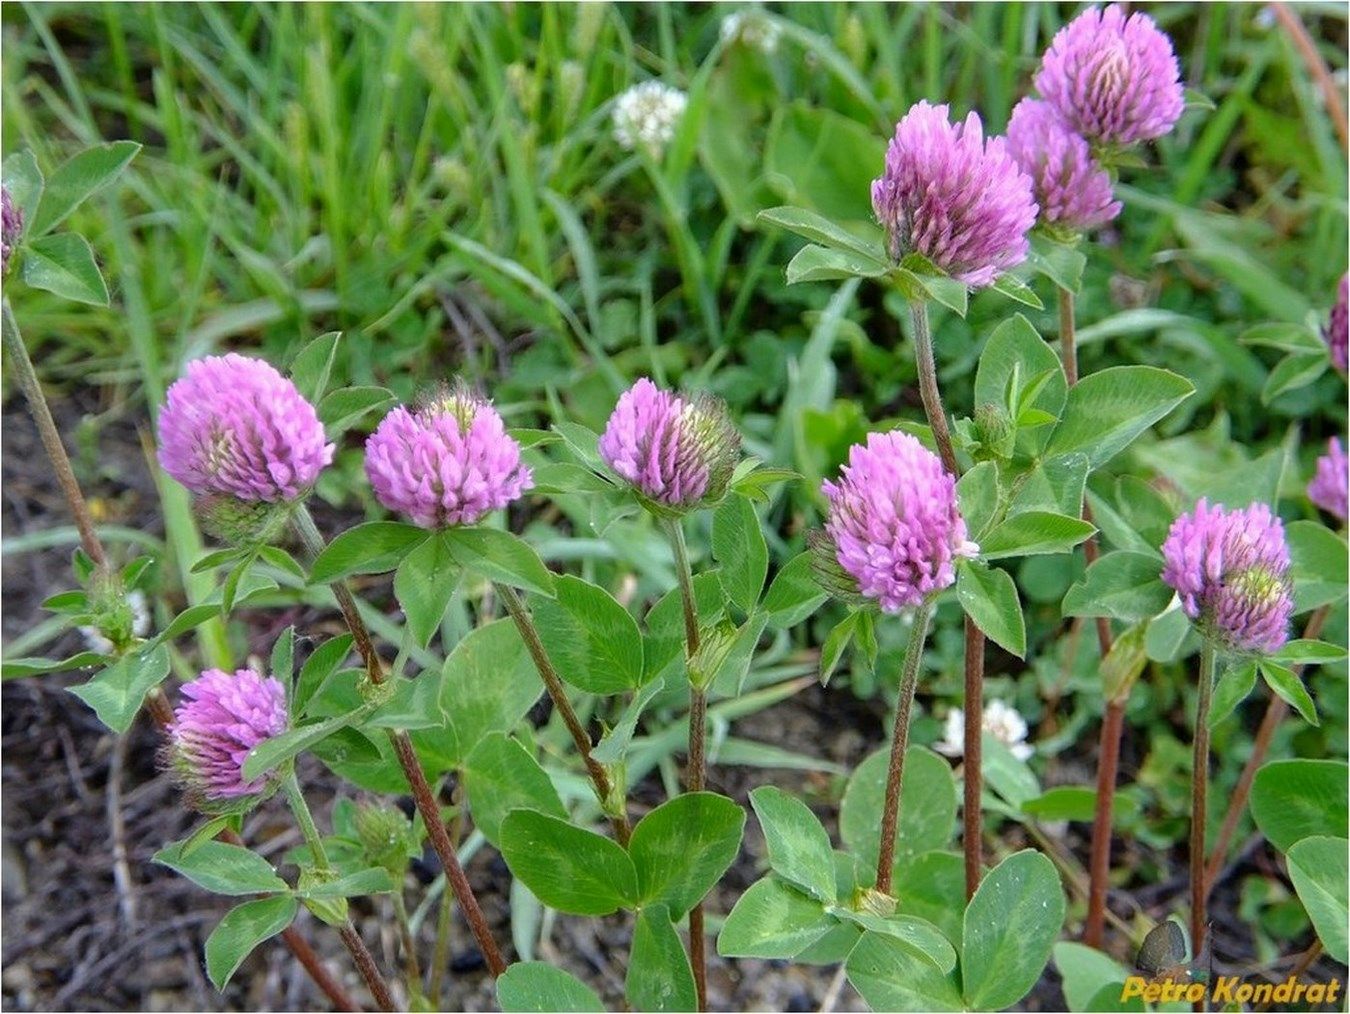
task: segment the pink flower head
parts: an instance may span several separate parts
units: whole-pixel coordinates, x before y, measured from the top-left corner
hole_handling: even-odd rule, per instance
[[[1338,297],[1330,312],[1328,321],[1322,332],[1323,338],[1327,345],[1333,366],[1343,373],[1347,371],[1347,360],[1350,349],[1350,308],[1347,304],[1347,287],[1350,282],[1350,275],[1343,275],[1338,287]]]
[[[1216,635],[1229,648],[1240,651],[1272,653],[1287,641],[1289,621],[1293,610],[1292,589],[1288,575],[1290,557],[1281,520],[1263,503],[1232,511],[1201,499],[1192,512],[1176,518],[1162,547],[1165,562],[1161,579],[1179,593],[1185,613],[1207,632]]]
[[[915,251],[952,276],[974,288],[991,285],[999,274],[1024,261],[1028,252],[1027,232],[1035,223],[1037,210],[1030,180],[1010,155],[1003,138],[984,138],[980,117],[972,111],[960,125],[949,122],[947,106],[920,101],[899,121],[887,150],[883,175],[872,183],[872,207],[888,235],[890,255],[897,260]]]
[[[1122,205],[1114,199],[1110,176],[1092,156],[1088,143],[1065,123],[1047,102],[1026,97],[1014,108],[1007,130],[1008,149],[1018,164],[1032,179],[1041,221],[1048,225],[1075,232],[1082,232],[1105,224],[1119,215]]]
[[[1328,444],[1328,453],[1318,458],[1314,477],[1307,487],[1308,498],[1317,506],[1343,522],[1347,521],[1347,500],[1350,477],[1346,455],[1338,438],[1332,438]]]
[[[178,706],[169,729],[171,757],[186,785],[206,801],[231,799],[258,794],[268,787],[266,777],[246,783],[242,771],[247,756],[258,744],[287,730],[288,720],[285,688],[275,678],[263,677],[250,669],[240,669],[233,674],[210,668],[181,688],[185,700]]]
[[[966,526],[958,510],[954,477],[944,469],[939,458],[912,436],[899,431],[869,434],[866,444],[850,447],[849,463],[843,467],[838,482],[825,481],[821,488],[829,502],[823,546],[832,547],[838,567],[856,584],[857,594],[877,602],[883,612],[893,613],[918,605],[926,598],[955,582],[954,558],[975,555],[977,548],[967,540]],[[826,581],[831,591],[838,582]]]
[[[740,437],[731,424],[721,403],[707,395],[688,399],[656,387],[651,381],[643,377],[621,396],[597,445],[600,455],[612,470],[652,502],[678,511],[722,498],[739,457]]]
[[[314,408],[287,379],[266,362],[232,353],[189,362],[186,374],[170,387],[159,421],[159,462],[167,473],[198,496],[222,496],[248,502],[271,502],[299,499],[311,487],[322,469],[333,460],[334,444],[328,443]]]
[[[21,238],[23,229],[23,212],[14,203],[7,187],[0,187],[0,273],[7,272],[12,251]]]
[[[400,405],[389,413],[366,442],[365,470],[379,501],[391,510],[405,514],[420,527],[433,528],[474,524],[489,512],[505,507],[533,486],[531,469],[521,463],[521,447],[506,431],[503,421],[491,404],[462,385],[423,401],[413,412]]]
[[[1057,32],[1033,81],[1038,92],[1072,128],[1092,143],[1121,146],[1161,137],[1172,129],[1185,107],[1179,65],[1170,40],[1147,14],[1136,13],[1127,17],[1119,5],[1113,4],[1104,9],[1091,8]]]

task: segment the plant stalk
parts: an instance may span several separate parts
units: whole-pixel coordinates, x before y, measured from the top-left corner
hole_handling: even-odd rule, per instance
[[[965,712],[963,806],[963,847],[966,899],[973,897],[981,876],[982,729],[985,635],[967,614],[964,620],[964,688],[963,703]],[[926,303],[917,299],[910,302],[920,394],[932,434],[944,467],[955,477],[960,473],[938,384]]]
[[[444,974],[449,958],[449,940],[454,902],[454,893],[448,890],[443,890],[439,908],[435,940],[426,997],[434,1009],[441,1010],[442,990]],[[451,822],[450,833],[452,844],[457,849],[460,841],[461,811],[457,808]]]
[[[569,700],[565,686],[548,656],[532,618],[514,589],[498,582],[494,587],[521,635],[552,701],[570,734],[588,772],[602,808],[609,816],[618,841],[626,847],[631,835],[631,826],[622,803],[619,812],[611,814],[613,787],[606,770],[592,755],[592,742]]]
[[[294,764],[290,763],[282,781],[282,791],[313,857],[316,869],[324,873],[331,872],[332,868],[320,833],[299,783]],[[349,918],[338,928],[340,936],[381,1011],[391,1011],[396,1009],[389,987],[368,949]]]
[[[1282,698],[1272,692],[1264,716],[1253,741],[1252,750],[1230,798],[1224,821],[1212,847],[1204,877],[1206,899],[1223,868],[1232,839],[1246,807],[1256,772],[1264,762],[1276,730],[1288,713],[1289,708]],[[1318,639],[1329,613],[1330,606],[1321,606],[1310,615],[1302,636],[1306,639]],[[1293,668],[1295,676],[1301,676],[1304,666],[1300,665]]]
[[[21,336],[9,302],[6,298],[2,307],[3,325],[0,330],[3,335],[3,347],[29,408],[62,493],[70,509],[84,551],[99,569],[106,571],[108,566],[106,554],[95,530],[94,524],[34,368]]]
[[[876,883],[877,892],[890,895],[892,887],[892,876],[900,812],[904,770],[912,708],[923,649],[933,608],[932,602],[926,598],[915,610],[902,670],[895,716],[887,784],[885,792]]]
[[[445,873],[494,979],[505,970],[506,965],[448,836],[438,805],[406,730],[385,730],[408,780],[415,804],[421,814],[433,847],[442,863]],[[330,586],[363,661],[369,678],[377,685],[384,682],[385,672],[370,635],[344,582],[336,580]],[[293,515],[293,524],[311,564],[324,548],[324,542],[306,506],[302,503],[297,505]]]
[[[1205,833],[1210,754],[1209,712],[1213,689],[1216,649],[1212,637],[1207,637],[1201,650],[1193,760],[1192,785],[1192,810],[1190,840],[1190,882],[1192,954],[1202,954],[1206,927]]]
[[[678,520],[670,519],[665,525],[671,543],[682,604],[686,638],[686,653],[687,667],[691,665],[700,648],[700,635],[690,561],[682,527]],[[686,776],[686,792],[703,791],[706,775],[706,745],[707,703],[706,688],[695,684],[691,671],[688,744]],[[689,911],[690,959],[695,981],[698,1011],[707,1011],[706,956],[703,903],[701,898]]]
[[[1112,822],[1121,740],[1123,734],[1126,699],[1107,701],[1099,741],[1099,763],[1089,861],[1088,909],[1084,931],[1084,942],[1090,947],[1101,948],[1106,915],[1106,898],[1110,869]],[[1076,342],[1075,297],[1073,291],[1057,286],[1062,362],[1068,386],[1076,385],[1079,377]],[[1109,620],[1105,617],[1096,617],[1095,624],[1100,655],[1104,660],[1110,652],[1113,640]],[[1084,563],[1090,567],[1099,558],[1095,534],[1083,543]],[[1083,520],[1092,522],[1091,510],[1085,500],[1081,513]]]

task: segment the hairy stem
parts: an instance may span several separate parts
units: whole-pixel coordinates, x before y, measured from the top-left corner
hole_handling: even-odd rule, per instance
[[[407,779],[415,803],[422,817],[432,844],[493,977],[499,976],[506,966],[448,836],[438,805],[406,730],[385,730]],[[384,665],[375,651],[372,639],[344,582],[336,581],[330,586],[363,661],[369,678],[375,685],[385,681]],[[305,504],[298,504],[293,515],[293,524],[311,564],[324,547],[324,542]]]
[[[1252,750],[1229,800],[1224,820],[1210,853],[1204,876],[1205,892],[1207,898],[1221,871],[1238,824],[1245,810],[1256,772],[1264,762],[1277,729],[1288,713],[1289,708],[1282,698],[1272,692],[1261,723],[1254,738]],[[1310,615],[1302,636],[1306,639],[1318,639],[1329,613],[1330,606],[1321,606]],[[1300,665],[1293,668],[1295,676],[1301,676],[1304,666]]]
[[[1070,387],[1078,382],[1078,365],[1076,343],[1074,292],[1056,285],[1061,344],[1061,359],[1067,383]]]
[[[453,891],[445,890],[442,894],[439,908],[430,975],[427,990],[427,998],[434,1009],[441,1010],[442,987],[444,975],[449,958],[449,940],[452,923],[454,896]],[[457,849],[460,841],[461,811],[457,808],[450,827],[451,844]]]
[[[931,334],[926,303],[920,300],[910,302],[910,308],[913,326],[916,359],[921,398],[938,452],[945,468],[955,476],[960,474],[951,439],[949,426],[938,386]]]
[[[344,944],[353,958],[363,979],[370,990],[379,1011],[396,1011],[396,1005],[385,981],[372,955],[349,919],[345,924],[339,927],[339,934]]]
[[[1192,810],[1190,840],[1190,882],[1192,954],[1202,954],[1206,925],[1205,832],[1210,753],[1209,712],[1213,688],[1216,650],[1212,638],[1207,638],[1201,649],[1193,759],[1192,788]]]
[[[409,989],[415,993],[419,988],[421,976],[415,941],[411,930],[405,901],[403,897],[403,888],[401,883],[396,885],[391,897],[399,932],[400,944],[404,951],[405,973]]]
[[[890,894],[900,811],[904,768],[912,707],[923,649],[933,608],[931,601],[926,599],[916,608],[903,664],[895,716],[888,776],[883,806],[876,888],[882,894]]]
[[[580,721],[567,695],[566,688],[547,654],[532,618],[514,589],[504,584],[495,584],[494,588],[517,627],[554,705],[570,734],[587,770],[602,808],[609,816],[619,843],[626,846],[631,835],[631,828],[623,800],[617,802],[618,812],[612,812],[616,805],[613,795],[613,787],[606,770],[592,755],[593,746],[589,735]]]
[[[966,898],[971,898],[978,886],[981,873],[982,725],[985,636],[968,614],[964,622],[964,704],[965,714],[964,757],[963,842]],[[938,385],[926,303],[916,300],[910,302],[920,394],[931,431],[944,467],[955,477],[960,474]]]
[[[665,525],[671,543],[682,604],[686,638],[686,658],[688,667],[699,651],[700,636],[690,561],[682,527],[678,520],[670,519]],[[706,773],[705,737],[707,718],[707,704],[706,689],[694,682],[691,670],[688,744],[686,778],[686,792],[703,791]],[[701,898],[689,911],[690,958],[696,989],[698,1011],[707,1010],[706,957],[703,904]]]
[[[5,298],[2,309],[3,321],[0,331],[3,335],[3,348],[26,400],[62,493],[71,511],[84,551],[99,569],[107,570],[107,558],[62,441],[19,331],[9,301]]]

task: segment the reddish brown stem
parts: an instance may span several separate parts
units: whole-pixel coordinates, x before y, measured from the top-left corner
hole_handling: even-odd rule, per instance
[[[343,926],[339,927],[339,934],[371,991],[379,1011],[394,1011],[396,1007],[392,996],[370,952],[349,919]]]
[[[495,978],[505,970],[506,966],[452,845],[438,806],[407,733],[403,730],[386,730],[409,785],[416,805],[422,816],[434,850],[441,861],[449,883],[483,954],[491,974]],[[353,598],[342,581],[330,584],[372,682],[378,685],[384,682],[386,674]],[[323,540],[306,507],[301,503],[293,514],[294,527],[312,563],[324,547]]]
[[[1193,754],[1191,831],[1190,838],[1190,885],[1192,954],[1202,954],[1207,924],[1206,916],[1205,845],[1210,748],[1209,713],[1214,681],[1215,646],[1207,641],[1201,648],[1199,680]]]
[[[1306,29],[1297,15],[1285,2],[1275,2],[1271,6],[1276,16],[1298,50],[1305,65],[1319,86],[1330,118],[1344,150],[1350,154],[1350,127],[1347,123],[1347,114],[1341,98],[1341,90]]]
[[[1102,944],[1107,886],[1109,877],[1113,811],[1112,806],[1117,774],[1125,710],[1125,700],[1108,701],[1100,736],[1095,808],[1089,867],[1088,911],[1083,940],[1089,947],[1100,948]]]
[[[534,623],[515,590],[497,583],[496,590],[517,627],[554,705],[569,732],[593,783],[599,802],[609,817],[619,843],[626,847],[631,836],[631,826],[625,811],[610,812],[617,802],[612,798],[613,788],[605,768],[593,757],[591,740],[572,706],[562,681],[548,656]],[[623,800],[618,800],[617,806],[626,808]]]
[[[1276,730],[1288,713],[1289,708],[1282,698],[1272,693],[1261,723],[1255,735],[1251,752],[1230,798],[1224,821],[1214,843],[1204,876],[1206,898],[1212,889],[1222,869],[1235,832],[1245,810],[1256,772],[1264,762]],[[1323,606],[1311,613],[1303,633],[1305,639],[1315,639],[1319,637],[1329,613],[1329,606]],[[1294,667],[1295,674],[1301,676],[1304,666]]]
[[[963,845],[966,900],[970,901],[978,887],[982,872],[982,789],[983,681],[985,646],[985,635],[968,615],[965,619],[964,697],[963,818]]]

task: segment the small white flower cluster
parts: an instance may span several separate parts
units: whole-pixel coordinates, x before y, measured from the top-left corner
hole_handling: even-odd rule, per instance
[[[126,595],[126,602],[132,613],[132,633],[137,637],[144,637],[149,631],[151,618],[148,601],[144,593],[138,590],[131,590]],[[115,645],[95,626],[81,626],[77,628],[84,639],[88,650],[100,654],[109,655],[115,650]]]
[[[633,150],[642,147],[657,155],[671,141],[688,102],[684,92],[653,79],[634,86],[621,93],[615,101],[613,111],[614,134],[617,141],[624,149]]]
[[[984,731],[1009,747],[1010,751],[1017,759],[1025,761],[1031,757],[1034,751],[1032,746],[1025,742],[1028,734],[1028,727],[1024,719],[1014,708],[999,700],[993,700],[986,704],[982,718],[982,727]],[[964,711],[959,708],[952,708],[947,714],[943,739],[934,745],[937,751],[950,757],[959,757],[964,755]]]
[[[722,19],[720,26],[720,37],[728,43],[738,42],[768,55],[776,51],[781,33],[780,26],[756,8],[748,8],[728,15]]]

